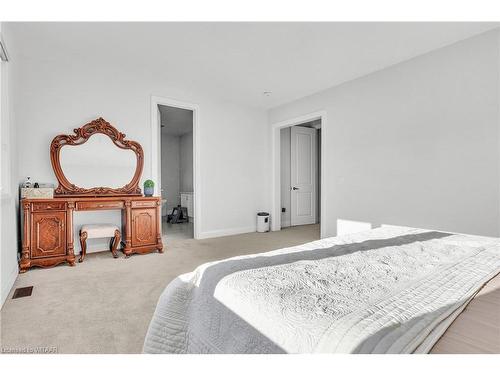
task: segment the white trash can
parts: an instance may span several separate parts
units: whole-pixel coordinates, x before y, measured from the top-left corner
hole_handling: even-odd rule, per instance
[[[265,212],[259,212],[257,215],[257,232],[269,232],[270,228],[270,218],[269,213]]]

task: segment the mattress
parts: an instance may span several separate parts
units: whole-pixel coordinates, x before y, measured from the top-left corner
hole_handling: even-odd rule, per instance
[[[500,272],[500,239],[401,227],[384,226],[370,231],[324,239],[298,246],[259,254],[236,257],[202,265],[192,272],[180,276],[170,283],[160,297],[146,336],[143,351],[149,353],[426,353],[432,348],[456,317],[487,281]]]

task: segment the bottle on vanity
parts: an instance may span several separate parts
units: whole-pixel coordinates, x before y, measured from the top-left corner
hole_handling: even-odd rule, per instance
[[[31,188],[32,186],[32,184],[29,175],[24,182],[22,186],[24,188]]]

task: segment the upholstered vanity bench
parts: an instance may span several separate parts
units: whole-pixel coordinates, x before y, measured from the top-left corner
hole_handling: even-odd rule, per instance
[[[86,255],[87,243],[86,245],[87,239],[98,238],[111,238],[110,249],[114,258],[118,258],[118,255],[116,251],[121,237],[121,232],[117,225],[111,224],[87,224],[82,226],[80,230],[80,238],[81,250],[80,254],[79,263],[83,262]]]
[[[125,139],[125,135],[101,118],[74,130],[75,135],[59,135],[51,142],[50,155],[53,169],[59,184],[52,199],[23,199],[21,203],[23,224],[23,237],[22,254],[20,262],[20,272],[24,272],[32,266],[50,267],[67,261],[71,266],[75,266],[73,212],[80,211],[121,210],[124,232],[122,236],[123,250],[126,256],[136,253],[140,254],[155,251],[163,252],[161,233],[161,197],[144,197],[138,185],[143,169],[143,151],[139,143]],[[69,181],[63,170],[67,173],[73,171],[73,177],[88,177],[81,169],[80,157],[76,167],[68,163],[61,165],[61,149],[66,146],[82,146],[95,134],[103,137],[94,146],[112,146],[109,155],[116,151],[134,151],[136,162],[135,171],[131,181],[125,179],[124,184],[118,182],[118,187],[100,187],[82,188]],[[105,150],[96,150],[90,149],[88,158],[91,170],[107,163],[121,161],[119,157],[98,160],[107,157]],[[119,172],[122,165],[113,165],[113,179]],[[124,170],[131,165],[124,162]],[[100,173],[105,177],[111,173]],[[129,178],[127,172],[124,172],[125,178]]]

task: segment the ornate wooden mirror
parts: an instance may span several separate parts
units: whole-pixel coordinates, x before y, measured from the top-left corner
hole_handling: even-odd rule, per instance
[[[101,117],[83,126],[74,130],[75,135],[58,135],[53,139],[50,149],[51,161],[54,172],[59,184],[55,192],[55,196],[107,196],[130,195],[142,195],[139,182],[143,169],[144,157],[141,145],[137,142],[125,139],[125,134],[121,133]]]

